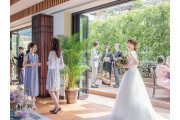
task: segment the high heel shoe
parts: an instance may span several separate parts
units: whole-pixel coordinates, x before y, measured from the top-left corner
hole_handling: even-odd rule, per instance
[[[52,110],[50,110],[51,113],[55,111],[57,109],[55,108]]]
[[[56,114],[60,111],[61,113],[61,108],[59,107],[60,108],[56,111],[51,112],[52,114]]]

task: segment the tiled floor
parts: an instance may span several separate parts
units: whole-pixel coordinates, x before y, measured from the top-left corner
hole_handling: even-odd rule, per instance
[[[106,120],[106,119],[111,112],[115,101],[115,99],[101,96],[89,94],[89,96],[87,99],[83,100],[78,100],[77,104],[66,104],[66,101],[64,100],[60,100],[60,105],[62,108],[62,112],[55,115],[50,113],[49,110],[53,109],[53,103],[51,99],[52,98],[37,98],[37,100],[36,104],[38,108],[39,109],[33,110],[36,112],[49,118],[53,120]],[[169,115],[170,111],[166,109],[155,108],[155,111],[159,114],[169,119]],[[12,85],[11,85],[11,90],[17,89],[15,88],[18,86]]]

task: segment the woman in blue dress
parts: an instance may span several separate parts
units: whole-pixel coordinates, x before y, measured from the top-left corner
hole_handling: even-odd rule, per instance
[[[38,56],[35,52],[37,51],[37,46],[33,43],[29,43],[28,48],[27,52],[26,50],[26,55],[24,60],[23,65],[25,68],[25,74],[24,89],[27,90],[28,88],[29,92],[27,93],[25,93],[29,96],[31,96],[31,100],[33,101],[33,109],[34,109],[38,108],[35,105],[35,101],[36,101],[35,97],[38,96],[39,92],[39,88],[38,71],[38,66],[41,66],[41,63],[38,62]]]

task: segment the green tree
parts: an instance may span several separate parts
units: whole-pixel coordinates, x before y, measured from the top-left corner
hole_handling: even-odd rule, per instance
[[[170,52],[170,3],[168,2],[163,2],[165,3],[160,3],[156,5],[147,6],[142,9],[136,9],[132,10],[129,12],[122,14],[118,16],[113,16],[105,20],[98,20],[90,23],[89,26],[89,39],[93,41],[97,41],[100,43],[100,47],[99,51],[104,51],[105,46],[110,46],[112,51],[110,52],[114,53],[115,50],[113,49],[115,43],[119,43],[121,44],[121,48],[120,49],[124,52],[122,53],[127,53],[127,50],[126,43],[129,38],[134,38],[137,40],[138,44],[138,48],[137,52],[138,54],[139,60],[156,60],[157,56],[162,55],[165,57],[169,56]],[[94,47],[91,45],[90,43],[90,47]]]

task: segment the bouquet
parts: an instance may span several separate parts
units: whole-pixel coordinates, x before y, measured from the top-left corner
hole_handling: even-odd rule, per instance
[[[117,69],[123,68],[122,67],[122,66],[127,64],[127,57],[122,56],[124,57],[120,58],[122,57],[118,58],[117,59],[115,63],[115,67],[117,67]],[[125,68],[125,70],[128,70],[128,68]]]

